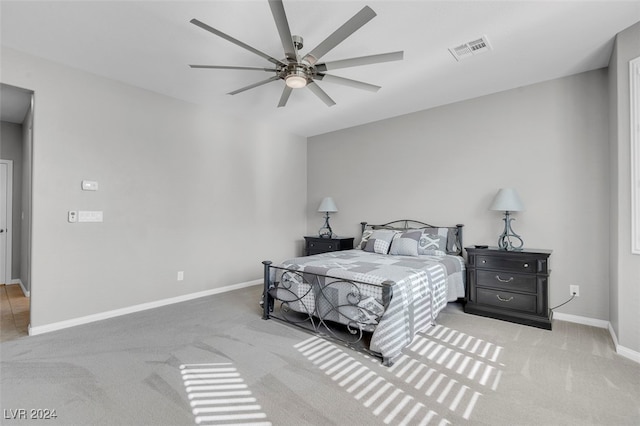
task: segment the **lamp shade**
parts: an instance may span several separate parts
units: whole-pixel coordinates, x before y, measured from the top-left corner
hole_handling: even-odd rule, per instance
[[[319,212],[336,212],[338,211],[337,207],[335,203],[331,197],[325,197],[320,204],[319,208],[318,209]]]
[[[490,210],[499,211],[524,211],[524,206],[520,198],[515,189],[511,188],[501,188],[495,196],[491,205]]]

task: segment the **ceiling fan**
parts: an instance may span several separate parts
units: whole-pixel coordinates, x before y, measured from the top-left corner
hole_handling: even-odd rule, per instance
[[[269,78],[228,93],[234,95],[277,80],[285,80],[285,85],[277,107],[284,107],[290,97],[292,90],[307,87],[328,106],[332,106],[336,103],[317,85],[315,81],[326,81],[375,92],[381,87],[371,84],[325,73],[331,70],[401,60],[403,59],[403,51],[392,52],[358,57],[322,63],[317,62],[327,53],[376,16],[376,14],[370,7],[366,6],[331,34],[315,48],[303,56],[299,53],[303,46],[303,37],[296,35],[292,36],[282,1],[278,0],[269,0],[270,7],[284,49],[285,59],[277,59],[250,46],[196,19],[191,19],[191,23],[247,50],[263,58],[272,63],[272,67],[255,67],[208,65],[190,65],[190,68],[248,70],[270,72],[275,74]]]

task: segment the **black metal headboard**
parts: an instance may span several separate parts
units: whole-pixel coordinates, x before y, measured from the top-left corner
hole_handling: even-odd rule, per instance
[[[448,229],[447,242],[447,253],[449,254],[461,256],[463,252],[462,233],[463,224],[458,224],[454,226],[435,226],[416,220],[404,219],[402,220],[398,220],[383,224],[378,225],[370,224],[366,222],[361,222],[361,232],[364,232],[366,228],[373,229],[379,229],[402,230],[400,231],[415,229],[431,229],[446,228]]]

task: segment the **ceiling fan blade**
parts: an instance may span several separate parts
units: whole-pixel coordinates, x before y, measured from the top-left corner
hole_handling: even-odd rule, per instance
[[[403,51],[397,51],[388,53],[378,54],[341,60],[328,62],[316,65],[316,69],[321,72],[326,71],[343,68],[353,67],[386,62],[402,60],[403,58]]]
[[[302,59],[313,65],[323,56],[372,19],[377,15],[370,7],[366,6],[330,35],[315,48]]]
[[[278,108],[283,107],[285,106],[293,89],[285,84],[284,89],[279,102],[277,106]]]
[[[359,81],[336,76],[332,75],[324,74],[317,74],[316,79],[328,82],[349,86],[355,88],[366,90],[372,92],[376,92],[382,87],[371,84]]]
[[[228,66],[208,65],[188,65],[194,69],[218,69],[241,70],[245,70],[268,71],[275,72],[278,70],[274,68],[249,67],[235,66]]]
[[[273,76],[268,79],[258,82],[234,91],[227,93],[230,95],[234,95],[253,88],[254,88],[277,80],[281,78],[278,76]]]
[[[283,47],[286,58],[291,61],[297,61],[297,56],[290,29],[282,1],[280,0],[269,0],[269,4],[276,24]]]
[[[335,103],[317,84],[312,81],[312,82],[308,83],[307,87],[329,107],[330,107],[336,104]]]
[[[282,62],[242,42],[202,22],[194,18],[190,22],[195,25],[220,37],[245,49],[277,65],[287,65]]]

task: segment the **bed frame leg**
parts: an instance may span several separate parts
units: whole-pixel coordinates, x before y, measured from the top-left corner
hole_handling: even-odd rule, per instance
[[[270,308],[273,303],[269,294],[269,289],[271,288],[270,275],[270,265],[273,263],[270,261],[263,261],[262,263],[264,266],[264,286],[262,300],[263,314],[262,319],[267,320],[270,318]]]

